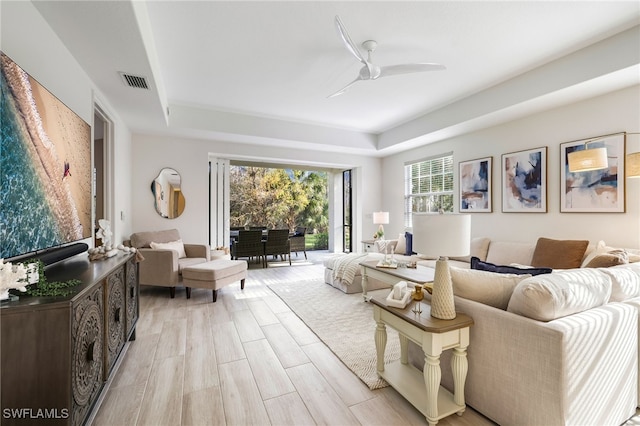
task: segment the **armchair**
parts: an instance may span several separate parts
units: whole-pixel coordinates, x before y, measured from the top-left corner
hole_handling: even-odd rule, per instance
[[[279,229],[277,230],[269,230],[267,236],[264,249],[264,266],[267,267],[267,255],[283,256],[286,261],[287,254],[289,258],[289,263],[291,266],[291,263],[289,233],[289,229]]]
[[[307,257],[305,242],[306,227],[296,227],[294,235],[290,237],[290,251],[295,252],[297,257],[299,251],[303,251],[306,261]]]
[[[169,287],[171,299],[175,297],[175,287],[181,283],[181,274],[184,267],[210,261],[210,246],[201,244],[182,244],[179,233],[176,229],[133,233],[130,238],[130,245],[138,250],[145,260],[139,264],[139,284]],[[151,248],[158,244],[165,247],[159,248]],[[180,249],[184,246],[184,254]]]

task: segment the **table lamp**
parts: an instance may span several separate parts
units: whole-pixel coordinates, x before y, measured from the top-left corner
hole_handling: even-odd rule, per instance
[[[413,250],[421,255],[438,257],[435,268],[431,305],[431,316],[440,319],[450,320],[456,317],[452,285],[447,256],[467,256],[470,251],[470,215],[456,214],[419,214],[413,214],[412,220],[413,226]]]
[[[376,234],[379,238],[384,239],[384,229],[383,225],[389,223],[389,212],[385,212],[379,211],[381,212],[373,212],[373,222],[374,224],[378,224],[379,226],[378,230]]]

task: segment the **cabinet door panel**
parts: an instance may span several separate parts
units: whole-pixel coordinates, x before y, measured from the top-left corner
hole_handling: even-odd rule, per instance
[[[104,367],[103,349],[104,345],[104,319],[103,287],[98,285],[89,295],[77,301],[73,308],[73,317],[72,338],[73,344],[72,377],[73,408],[72,413],[72,425],[82,425],[93,402],[102,388]]]
[[[139,307],[138,304],[139,297],[137,281],[137,264],[133,258],[126,263],[126,309],[127,313],[126,320],[126,336],[130,336],[134,328],[138,318]]]
[[[124,265],[108,276],[106,282],[106,315],[105,319],[106,333],[106,363],[105,380],[109,374],[125,341],[125,324],[126,320],[125,303]]]

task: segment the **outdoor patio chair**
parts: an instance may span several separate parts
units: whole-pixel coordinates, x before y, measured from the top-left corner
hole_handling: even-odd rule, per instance
[[[276,230],[269,230],[267,234],[267,239],[265,243],[264,254],[264,266],[267,267],[267,255],[282,256],[286,260],[287,255],[289,258],[289,264],[291,265],[289,234],[289,229],[278,229]]]
[[[232,258],[236,260],[241,257],[248,257],[250,261],[255,256],[259,262],[264,257],[264,246],[262,242],[262,231],[258,230],[239,230],[238,239],[233,243],[232,250]]]
[[[294,235],[290,237],[290,251],[296,253],[296,257],[298,256],[298,252],[300,251],[304,252],[305,260],[307,259],[307,255],[306,251],[305,242],[306,227],[296,227]]]

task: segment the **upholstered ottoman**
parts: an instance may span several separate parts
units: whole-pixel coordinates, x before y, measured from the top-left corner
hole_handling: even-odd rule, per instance
[[[217,301],[217,290],[221,288],[237,281],[241,281],[241,289],[244,289],[247,267],[247,261],[217,259],[208,262],[186,267],[182,271],[183,284],[186,288],[187,292],[187,298],[189,299],[191,295],[191,287],[210,289],[213,291],[213,302]]]

